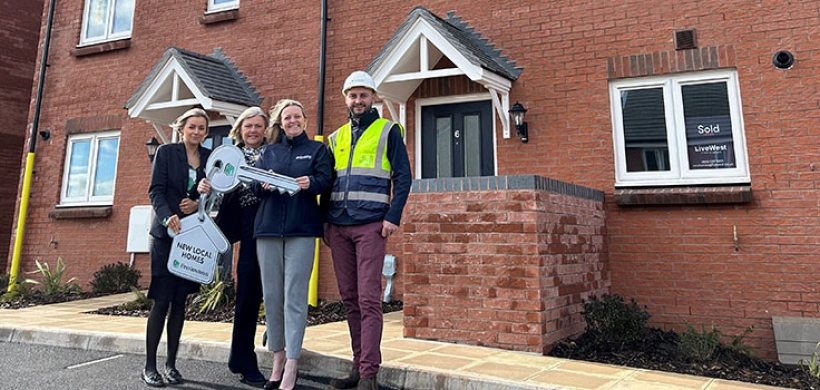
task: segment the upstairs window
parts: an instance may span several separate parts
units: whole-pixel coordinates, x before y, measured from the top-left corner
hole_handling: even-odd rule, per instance
[[[649,186],[735,184],[749,183],[750,179],[738,84],[736,70],[699,72],[691,74],[612,81],[610,91],[616,163],[616,186]]]
[[[106,132],[91,134],[83,134],[72,136],[68,140],[61,196],[61,206],[88,205],[112,205],[113,201],[120,134],[119,132]]]
[[[208,0],[208,12],[216,12],[229,10],[234,9],[239,9],[239,0]]]
[[[81,34],[80,45],[87,45],[127,38],[131,38],[135,0],[85,0],[82,30]]]

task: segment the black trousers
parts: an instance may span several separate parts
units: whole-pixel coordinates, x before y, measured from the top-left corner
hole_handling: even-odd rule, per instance
[[[257,256],[255,239],[253,238],[252,221],[256,213],[251,213],[246,210],[243,216],[242,238],[240,242],[239,256],[236,269],[236,303],[231,347],[228,364],[231,371],[237,373],[251,373],[259,370],[254,341],[261,302],[263,296],[261,279]]]

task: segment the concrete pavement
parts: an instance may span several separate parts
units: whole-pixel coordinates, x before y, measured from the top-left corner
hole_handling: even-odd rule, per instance
[[[659,389],[664,390],[709,390],[776,389],[772,387],[738,382],[549,357],[531,353],[507,351],[489,348],[403,338],[402,313],[385,314],[382,348],[383,362],[379,377],[380,383],[398,389],[519,390],[540,389],[571,390]],[[85,314],[103,307],[115,306],[133,299],[133,294],[129,293],[78,301],[13,310],[0,310],[0,341],[53,345],[75,348],[132,353],[144,353],[145,318]],[[324,377],[341,376],[349,370],[351,354],[346,322],[340,322],[308,327],[299,372]],[[232,324],[186,321],[179,353],[181,357],[219,362],[227,362]],[[264,327],[257,328],[257,348],[263,373],[269,374],[273,355],[260,345]]]

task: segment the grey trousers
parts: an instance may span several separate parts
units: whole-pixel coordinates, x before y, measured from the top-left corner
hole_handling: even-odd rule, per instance
[[[285,238],[269,237],[259,237],[256,241],[263,291],[269,351],[278,351],[286,348],[286,358],[291,359],[298,359],[301,353],[306,324],[308,305],[307,299],[309,282],[313,266],[316,238],[312,237],[289,237]]]

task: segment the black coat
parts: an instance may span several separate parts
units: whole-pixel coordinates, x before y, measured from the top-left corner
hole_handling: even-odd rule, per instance
[[[188,163],[184,143],[162,144],[158,149],[153,163],[149,195],[155,214],[150,231],[150,235],[157,238],[168,238],[167,229],[161,222],[175,214],[181,218],[185,216],[180,210],[179,205],[182,200],[187,197],[193,200],[199,200],[199,195],[196,189],[196,184],[188,192]],[[200,164],[196,170],[197,176],[196,183],[200,181],[205,175],[205,167],[207,160],[211,153],[210,149],[199,146]]]

